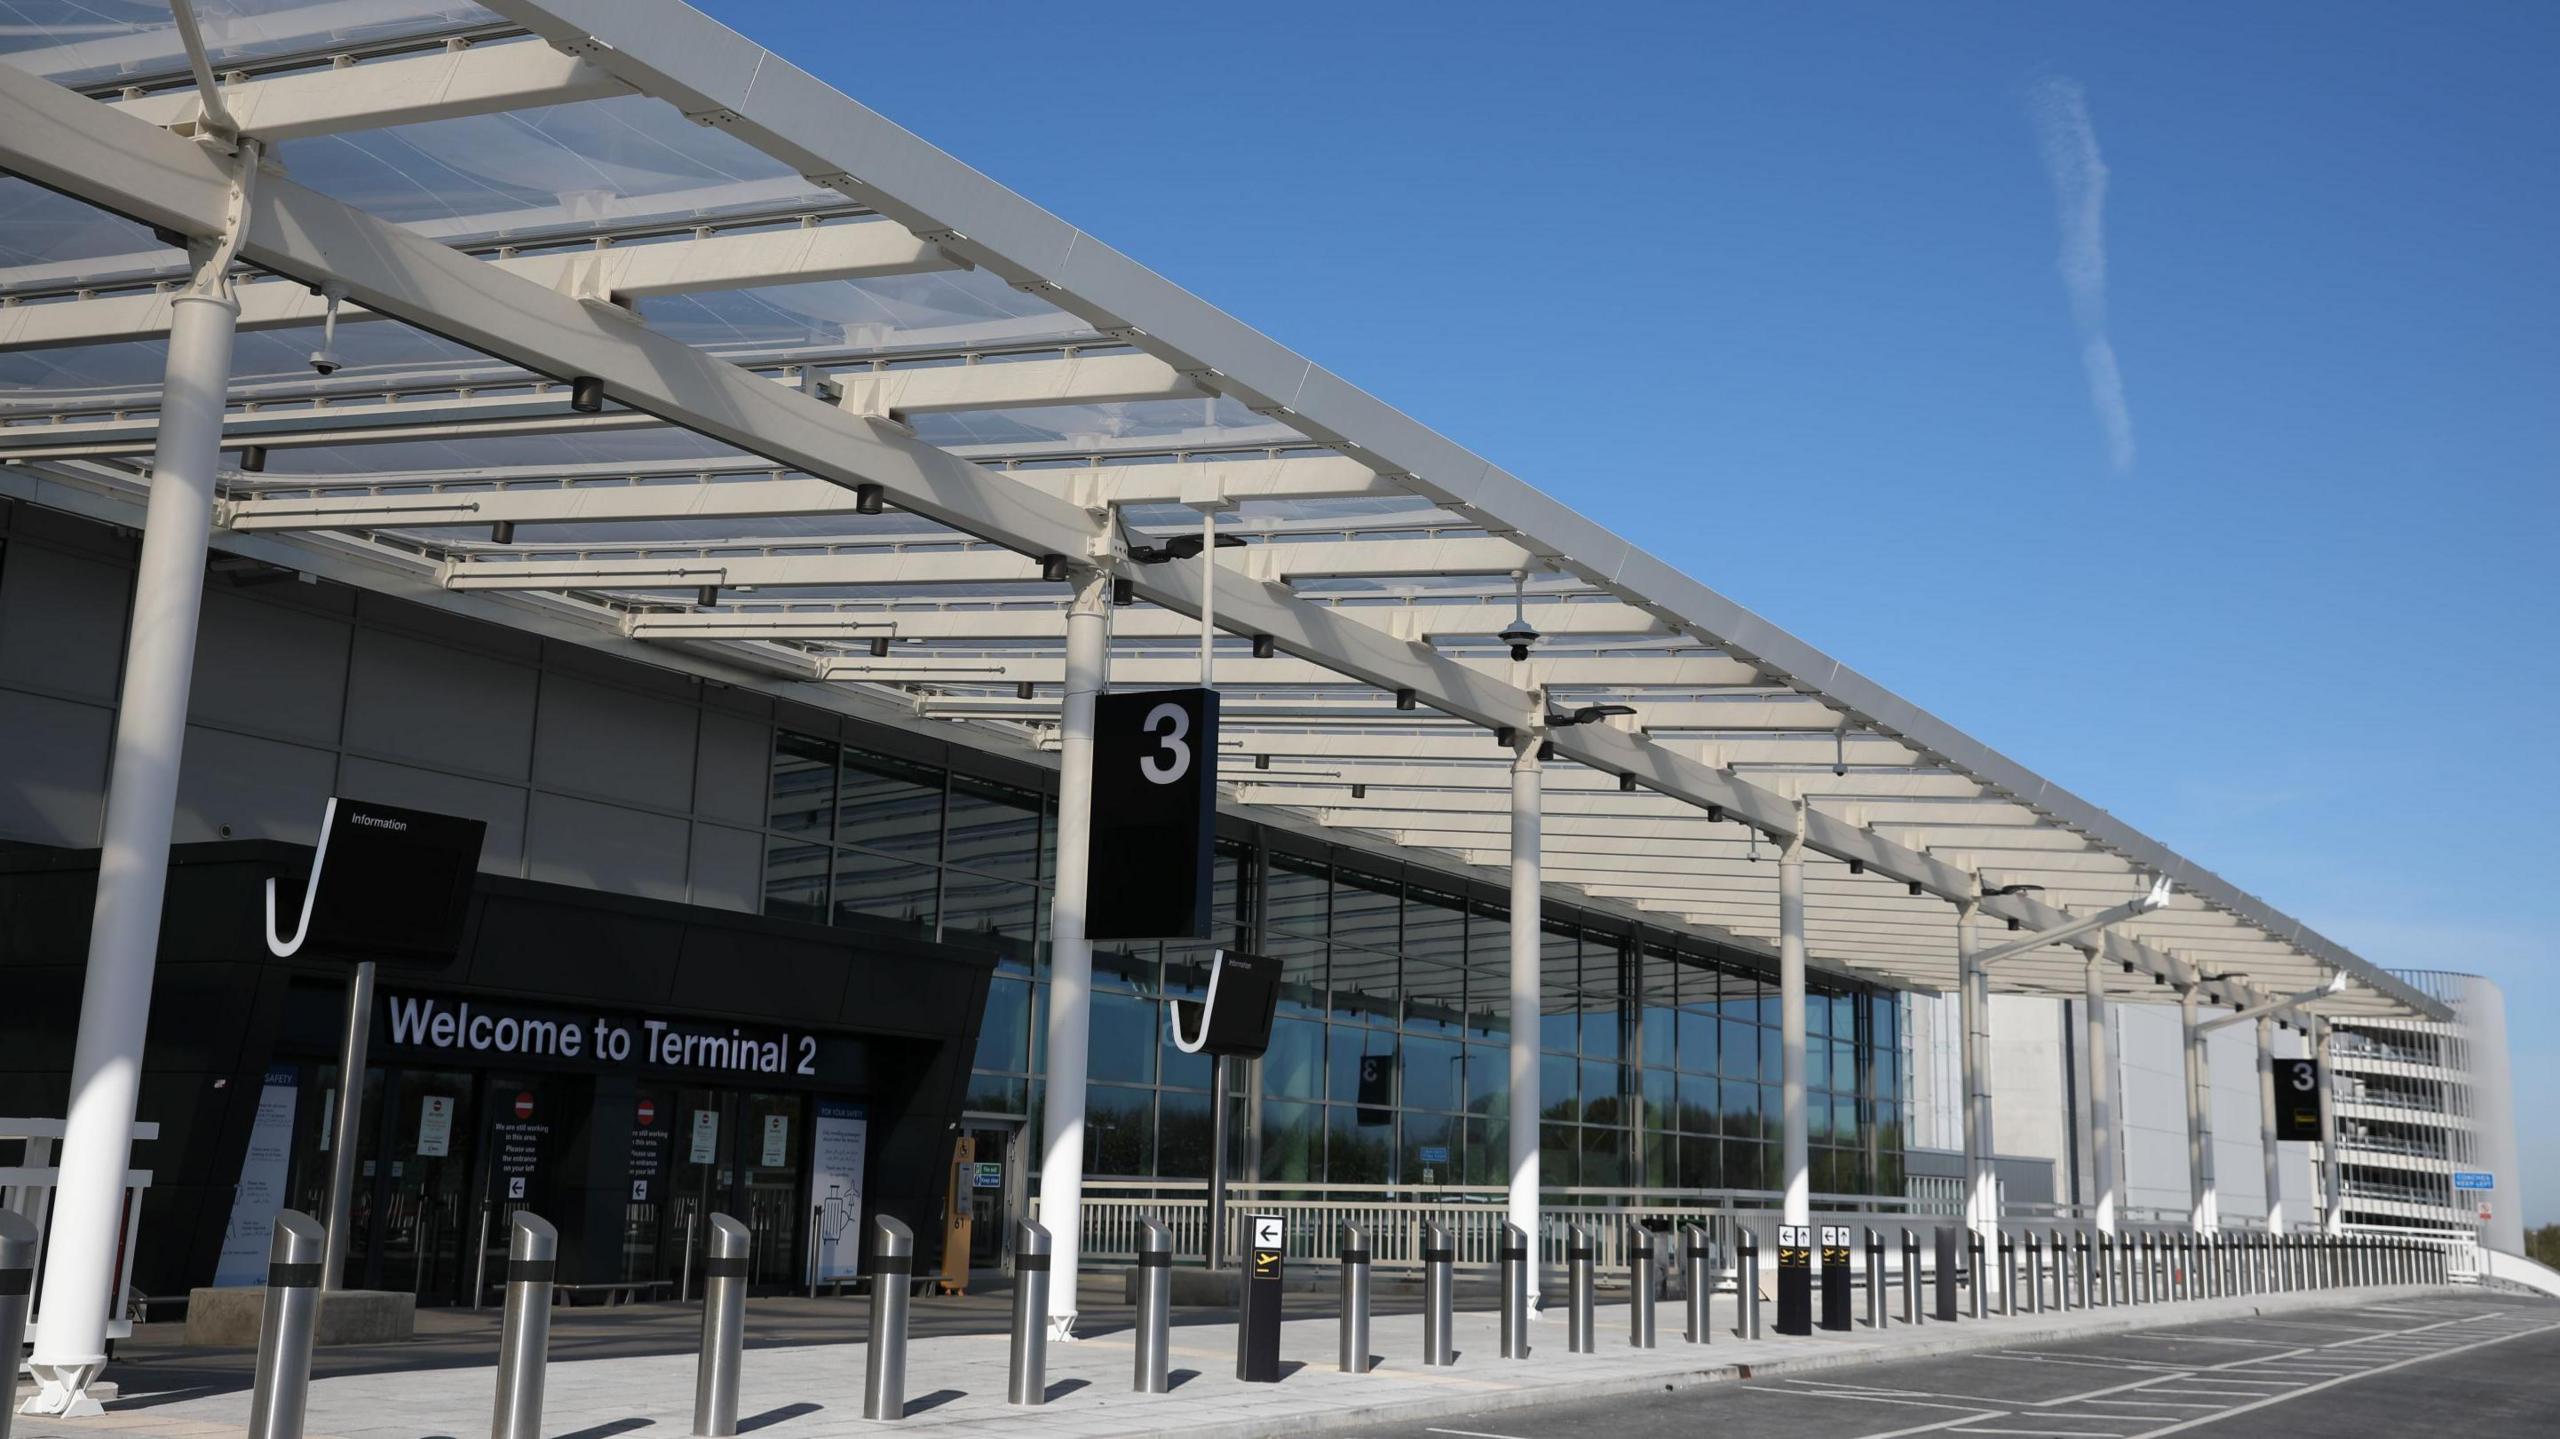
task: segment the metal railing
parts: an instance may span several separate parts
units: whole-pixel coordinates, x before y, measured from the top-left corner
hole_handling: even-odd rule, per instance
[[[53,1162],[55,1149],[64,1137],[66,1122],[58,1119],[0,1118],[0,1143],[24,1141],[21,1164],[0,1167],[0,1206],[31,1221],[40,1236],[50,1238],[49,1215],[60,1172]],[[112,1292],[120,1297],[110,1310],[105,1338],[120,1339],[131,1336],[134,1308],[139,1299],[131,1285],[144,1192],[154,1181],[150,1169],[127,1169]],[[132,1142],[137,1144],[158,1139],[158,1123],[138,1120],[132,1127]],[[30,1290],[40,1294],[46,1255],[40,1238]],[[42,1313],[37,1311],[30,1322],[29,1339],[41,1333]]]

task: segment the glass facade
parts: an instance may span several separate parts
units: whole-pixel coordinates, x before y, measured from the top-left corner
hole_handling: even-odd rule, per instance
[[[1210,1163],[1210,1063],[1174,1049],[1157,995],[1198,995],[1216,943],[1281,960],[1284,981],[1269,1052],[1231,1098],[1234,1172],[1281,1183],[1500,1186],[1508,1173],[1509,916],[1499,888],[1354,852],[1313,853],[1239,832],[1218,843],[1214,942],[1123,945],[1095,953],[1088,1104],[1089,1174],[1203,1179]],[[1754,961],[1667,931],[1550,904],[1541,934],[1540,1137],[1544,1186],[1593,1189],[1775,1189],[1781,1076],[1777,985]],[[1038,1118],[1047,996],[1045,930],[1054,862],[1054,803],[1035,791],[786,731],[777,733],[768,810],[766,912],[989,948],[998,956],[967,1103],[974,1113]],[[1820,975],[1809,984],[1807,1060],[1814,1191],[1899,1193],[1903,1124],[1898,996]]]

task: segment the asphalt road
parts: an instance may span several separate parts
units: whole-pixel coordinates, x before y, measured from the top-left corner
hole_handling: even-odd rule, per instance
[[[1922,1434],[2048,1439],[2147,1439],[2174,1434],[2321,1439],[2441,1434],[2452,1439],[2549,1439],[2560,1434],[2560,1303],[2480,1294],[2219,1322],[2044,1346],[1831,1370],[1615,1400],[1443,1417],[1365,1432],[1383,1439],[1631,1439],[1873,1439]]]

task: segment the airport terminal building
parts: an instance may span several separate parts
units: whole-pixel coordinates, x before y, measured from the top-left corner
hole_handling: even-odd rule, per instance
[[[49,1216],[33,1364],[56,1413],[93,1377],[118,1302],[247,1276],[275,1211],[347,1201],[345,1283],[465,1301],[511,1208],[559,1223],[566,1283],[681,1287],[707,1211],[750,1222],[758,1284],[782,1289],[857,1271],[862,1222],[905,1218],[925,1260],[1003,1264],[1012,1221],[1037,1214],[1056,1242],[1051,1320],[1071,1327],[1085,1251],[1107,1261],[1137,1208],[1199,1216],[1212,1170],[1312,1207],[1300,1241],[1329,1244],[1328,1202],[1511,1222],[1547,1241],[1564,1211],[1879,1213],[2202,1228],[2342,1223],[2332,1105],[2276,1096],[2275,1068],[2346,1023],[2450,1023],[2455,1010],[1261,334],[1067,223],[674,0],[387,0],[275,5],[183,35],[163,5],[99,0],[114,26],[0,35],[0,922],[16,1002],[0,1014],[0,1118],[25,1119],[23,1206]],[[358,1075],[338,1073],[354,954],[282,932],[332,898],[324,847],[383,807],[478,836],[431,951],[380,961]],[[1171,1041],[1166,1001],[1208,996],[1222,951],[1278,962],[1269,1042],[1213,1095],[1209,1064]]]

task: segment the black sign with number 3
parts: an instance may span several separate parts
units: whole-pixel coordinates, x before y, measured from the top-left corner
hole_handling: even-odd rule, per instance
[[[2278,1058],[2273,1061],[2277,1137],[2279,1141],[2318,1141],[2321,1137],[2321,1109],[2318,1088],[2318,1060],[2311,1058]]]
[[[1216,691],[1194,688],[1113,694],[1098,698],[1086,935],[1093,940],[1210,939],[1218,709]]]

